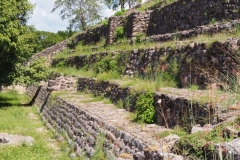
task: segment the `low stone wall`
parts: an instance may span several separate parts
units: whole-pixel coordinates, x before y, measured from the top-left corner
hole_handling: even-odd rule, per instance
[[[71,40],[68,39],[64,41],[52,46],[47,48],[40,52],[33,55],[29,60],[25,62],[25,65],[30,63],[30,62],[40,58],[46,58],[50,64],[52,61],[52,59],[55,54],[59,53],[68,46],[68,42]]]
[[[183,88],[192,84],[198,85],[202,88],[205,88],[214,83],[215,83],[220,87],[225,88],[229,81],[227,76],[231,77],[231,80],[240,80],[240,72],[239,55],[240,39],[234,38],[235,39],[230,39],[225,42],[216,42],[211,44],[201,43],[194,43],[184,46],[179,46],[175,48],[168,47],[164,48],[157,48],[139,49],[128,51],[124,51],[104,52],[93,54],[90,56],[83,55],[71,57],[64,61],[67,66],[80,68],[86,65],[91,66],[107,55],[111,56],[119,54],[120,58],[118,59],[119,63],[118,67],[122,67],[126,69],[124,69],[123,75],[134,76],[150,77],[154,78],[154,74],[164,72],[171,74],[178,74],[180,80],[180,84]],[[59,62],[59,60],[55,60],[53,65],[57,65]],[[175,67],[175,71],[174,71],[172,67]]]
[[[152,150],[147,144],[145,144],[140,140],[134,137],[127,133],[123,132],[115,127],[105,123],[98,118],[83,110],[73,104],[72,103],[58,97],[58,98],[51,100],[46,96],[47,90],[42,88],[41,88],[39,93],[39,88],[32,86],[28,88],[28,95],[33,98],[37,91],[38,93],[36,99],[36,105],[40,107],[41,116],[52,128],[56,129],[58,133],[65,134],[68,139],[68,143],[74,146],[75,153],[81,156],[84,152],[90,159],[94,154],[95,150],[94,148],[97,140],[101,135],[105,135],[104,147],[103,149],[108,157],[112,158],[120,156],[122,154],[127,154],[132,155],[134,159],[139,160],[143,159],[147,159],[151,160],[156,159],[161,160],[165,156],[159,151]]]
[[[222,31],[227,31],[234,32],[236,27],[240,25],[240,20],[232,20],[228,22],[217,22],[213,24],[201,26],[198,26],[194,28],[187,30],[182,31],[178,31],[173,33],[164,34],[154,35],[144,38],[140,39],[143,41],[149,40],[155,42],[165,42],[171,40],[177,39],[178,40],[182,40],[200,35],[206,34],[210,35],[218,33]]]
[[[50,80],[48,81],[48,85],[47,89],[50,91],[62,91],[62,90],[66,91],[70,91],[74,92],[77,91],[77,85],[76,87],[77,77],[66,77],[61,75],[56,77],[55,76],[54,80]]]
[[[73,47],[76,46],[79,41],[82,41],[83,45],[91,44],[95,44],[101,40],[101,38],[106,37],[107,37],[108,31],[108,25],[103,25],[96,27],[92,29],[89,29],[85,32],[79,34],[75,36],[72,40],[72,45]]]
[[[149,24],[150,14],[153,11],[145,11],[143,12],[134,12],[130,14],[127,18],[127,25],[125,27],[126,34],[127,38],[131,38],[137,36],[137,34],[144,34],[148,31],[147,30]]]
[[[35,104],[37,106],[42,107],[42,106],[47,99],[49,93],[46,89],[46,88],[39,86],[40,87],[32,86],[28,86],[26,92],[27,95],[32,99],[30,103],[31,105]]]
[[[217,115],[214,115],[215,111],[212,108],[216,107],[209,104],[204,104],[192,103],[191,99],[185,98],[183,94],[181,97],[163,93],[155,93],[154,97],[155,103],[155,109],[157,113],[157,124],[171,128],[177,125],[185,127],[190,130],[192,123],[201,124],[201,125],[211,123],[217,123]],[[112,102],[117,103],[122,100],[123,104],[123,107],[130,111],[134,111],[137,97],[142,93],[140,92],[134,92],[128,87],[124,88],[119,86],[119,85],[114,83],[110,83],[106,81],[98,81],[94,79],[84,78],[79,78],[78,83],[78,90],[83,91],[87,90],[97,95],[103,95],[111,100]]]

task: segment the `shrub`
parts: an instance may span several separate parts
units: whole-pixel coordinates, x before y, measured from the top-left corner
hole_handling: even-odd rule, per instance
[[[137,115],[136,120],[139,122],[151,123],[155,123],[156,121],[156,113],[154,107],[154,97],[153,99],[154,93],[147,91],[146,93],[142,94],[137,98],[136,105],[136,113]]]
[[[115,32],[115,36],[117,39],[125,37],[124,36],[124,27],[122,26],[120,26],[116,28]]]
[[[141,43],[141,38],[145,35],[142,33],[138,33],[136,36],[136,38],[135,42],[137,43]]]
[[[105,57],[95,64],[94,64],[93,68],[94,72],[98,74],[99,73],[107,72],[109,71],[113,71],[117,69],[117,61],[114,59],[111,58],[113,57],[107,56]]]

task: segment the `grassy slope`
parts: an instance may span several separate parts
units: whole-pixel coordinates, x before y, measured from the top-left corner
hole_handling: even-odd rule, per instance
[[[28,98],[24,95],[20,95],[15,92],[10,92],[6,93],[0,93],[0,133],[5,133],[21,135],[27,136],[31,136],[36,140],[33,146],[22,145],[17,147],[0,147],[0,159],[3,160],[16,160],[14,159],[21,160],[50,160],[54,159],[63,160],[68,159],[68,153],[60,150],[58,151],[49,145],[55,145],[56,149],[57,148],[61,147],[59,143],[52,139],[53,135],[49,131],[45,130],[42,133],[36,130],[43,127],[43,123],[41,121],[36,108],[34,107],[29,107],[22,105],[28,102]]]

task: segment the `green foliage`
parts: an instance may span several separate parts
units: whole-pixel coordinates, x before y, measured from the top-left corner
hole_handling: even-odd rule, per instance
[[[118,16],[124,15],[122,14],[126,12],[125,9],[121,9],[123,10],[118,11],[113,15]]]
[[[113,57],[107,56],[105,57],[96,63],[94,64],[93,68],[94,72],[98,74],[99,73],[107,72],[109,71],[113,71],[117,69],[117,60],[112,58]]]
[[[15,82],[17,83],[30,85],[28,84],[35,84],[43,80],[46,80],[49,75],[49,68],[47,64],[46,63],[47,60],[45,58],[42,58],[35,60],[31,62],[29,66],[23,66],[19,65],[19,71],[20,69],[19,75],[16,79]]]
[[[177,144],[177,149],[181,154],[186,155],[194,159],[206,159],[213,154],[214,148],[214,143],[219,143],[228,141],[233,139],[233,137],[228,138],[224,138],[222,135],[223,126],[227,124],[225,124],[220,126],[219,126],[214,129],[210,131],[196,132],[198,133],[189,134],[185,134],[181,135],[180,140]]]
[[[97,141],[95,147],[95,152],[92,158],[92,160],[104,160],[106,159],[103,149],[105,140],[105,136],[103,135],[99,135],[99,138],[98,136]]]
[[[32,47],[30,43],[31,36],[28,31],[26,24],[33,7],[27,0],[1,0],[0,3],[0,74],[1,72],[0,79],[0,86],[5,85],[11,85],[18,71],[18,69],[16,66],[17,63],[21,63],[31,56],[30,53],[32,53]]]
[[[111,9],[116,10],[117,10],[119,6],[121,9],[122,10],[124,10],[125,7],[124,7],[127,2],[128,4],[128,8],[131,8],[137,4],[139,0],[104,0],[106,6]]]
[[[101,24],[105,26],[108,26],[109,22],[109,21],[110,20],[106,19],[102,21],[101,20]]]
[[[17,160],[35,159],[48,160],[52,159],[65,160],[71,160],[68,156],[68,152],[63,152],[56,150],[62,144],[51,138],[52,134],[47,130],[43,130],[43,132],[37,132],[38,128],[44,129],[43,123],[42,123],[36,107],[24,107],[29,101],[27,96],[23,94],[17,94],[17,92],[10,91],[6,93],[0,93],[0,115],[1,119],[0,124],[0,133],[7,133],[15,135],[20,135],[29,136],[33,137],[35,141],[33,145],[31,146],[24,143],[18,146],[1,146],[0,153],[0,160],[12,160],[19,159]],[[54,145],[54,148],[50,147]]]
[[[136,120],[139,122],[151,123],[155,123],[156,121],[156,112],[154,108],[154,98],[153,100],[154,93],[147,91],[147,92],[142,94],[137,98],[136,105],[136,113],[137,115]]]
[[[115,37],[118,39],[124,38],[124,27],[122,26],[120,26],[116,28],[115,33]]]
[[[68,38],[72,36],[74,32],[68,31],[59,31],[56,33],[49,32],[45,31],[38,31],[32,26],[28,27],[33,35],[32,43],[31,43],[33,47],[34,51],[32,52],[37,53],[48,47],[52,46],[58,43],[63,41]]]
[[[141,38],[145,35],[142,33],[138,33],[136,36],[136,38],[135,42],[137,43],[141,43]]]

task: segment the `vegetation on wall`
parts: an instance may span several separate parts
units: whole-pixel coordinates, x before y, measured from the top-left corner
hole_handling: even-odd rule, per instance
[[[154,97],[153,99],[154,93],[148,91],[142,94],[137,98],[136,105],[136,121],[140,122],[149,123],[155,123],[156,121],[156,112],[154,108]]]

